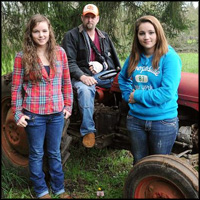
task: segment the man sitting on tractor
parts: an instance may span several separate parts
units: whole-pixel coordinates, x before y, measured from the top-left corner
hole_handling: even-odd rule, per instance
[[[62,46],[65,50],[67,54],[71,78],[73,87],[77,93],[78,102],[80,110],[82,117],[82,122],[80,128],[80,133],[83,138],[83,145],[88,148],[92,148],[95,144],[95,131],[96,133],[95,124],[93,119],[94,107],[94,102],[96,89],[95,86],[99,86],[103,88],[110,88],[113,78],[105,80],[101,80],[97,77],[105,73],[109,70],[114,69],[121,68],[119,60],[115,49],[113,44],[108,35],[108,34],[95,27],[99,21],[99,11],[97,7],[93,4],[89,4],[84,7],[83,12],[81,18],[82,24],[70,30],[66,33],[62,42]]]

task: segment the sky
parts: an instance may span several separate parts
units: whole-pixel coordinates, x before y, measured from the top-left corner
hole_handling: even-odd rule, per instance
[[[199,3],[198,1],[194,1],[193,4],[195,8],[197,8]]]

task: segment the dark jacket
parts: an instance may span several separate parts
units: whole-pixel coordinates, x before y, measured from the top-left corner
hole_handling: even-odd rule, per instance
[[[62,46],[65,50],[67,54],[69,66],[71,77],[76,79],[79,80],[81,75],[92,75],[92,73],[89,69],[90,53],[90,44],[88,39],[85,35],[83,27],[83,25],[82,24],[77,27],[74,28],[66,33],[62,42]],[[113,44],[111,40],[109,38],[108,34],[96,28],[99,37],[100,43],[101,52],[104,57],[107,64],[108,64],[108,69],[106,70],[112,69],[116,69],[117,67],[121,68],[119,60]]]

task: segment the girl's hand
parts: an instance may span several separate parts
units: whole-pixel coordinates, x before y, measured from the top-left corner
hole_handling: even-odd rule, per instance
[[[20,119],[18,123],[16,124],[21,127],[26,127],[28,124],[26,120],[27,118],[29,120],[30,119],[29,116],[25,115],[23,115]]]
[[[70,112],[69,112],[65,109],[63,110],[64,118],[67,119],[71,116]]]
[[[133,92],[130,94],[129,99],[129,103],[135,103],[134,96],[134,94],[135,90],[133,88]]]

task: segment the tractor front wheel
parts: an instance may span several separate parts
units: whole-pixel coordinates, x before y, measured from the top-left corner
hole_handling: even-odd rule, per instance
[[[143,198],[141,199],[162,198],[174,199],[181,198],[198,198],[198,172],[189,164],[177,157],[170,155],[152,155],[144,158],[134,165],[127,178],[124,187],[124,197],[127,198]]]

